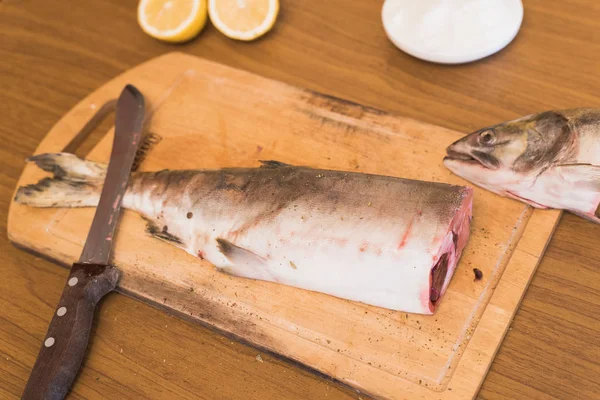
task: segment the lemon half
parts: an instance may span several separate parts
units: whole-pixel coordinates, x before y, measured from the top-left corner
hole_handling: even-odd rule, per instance
[[[206,0],[140,0],[138,7],[138,22],[144,32],[153,37],[160,40],[170,42],[185,42],[195,37],[203,28],[206,24],[207,18],[207,5]]]
[[[277,18],[279,11],[279,0],[208,0],[208,11],[211,22],[219,31],[228,37],[236,40],[249,41],[253,40],[267,33],[273,26]]]

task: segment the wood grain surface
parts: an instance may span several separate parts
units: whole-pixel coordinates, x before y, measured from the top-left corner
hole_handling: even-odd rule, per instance
[[[476,395],[561,215],[560,211],[543,211],[474,187],[469,240],[435,315],[407,314],[282,285],[237,278],[216,271],[211,263],[196,256],[202,251],[209,253],[210,247],[195,249],[189,253],[144,233],[148,222],[126,209],[121,215],[112,260],[121,274],[117,290],[215,328],[250,344],[298,362],[372,396],[390,400],[419,399],[461,400]],[[408,119],[286,84],[180,52],[171,52],[130,69],[87,96],[54,125],[37,148],[34,154],[53,153],[69,146],[99,105],[118,95],[129,81],[144,94],[148,120],[145,130],[162,139],[150,150],[139,168],[144,171],[256,166],[260,160],[276,160],[299,165],[457,184],[466,183],[442,165],[446,146],[462,136],[460,132]],[[67,266],[80,256],[95,208],[56,209],[38,209],[13,202],[9,210],[7,232],[12,243]],[[114,131],[110,130],[85,157],[105,164],[110,157]],[[17,185],[37,182],[45,174],[33,164],[28,164]],[[293,214],[285,216],[312,226],[311,217],[295,207]],[[293,265],[278,272],[295,274],[307,268],[300,256]],[[381,210],[380,193],[367,193],[370,210]],[[168,232],[178,235],[177,228],[165,220]],[[483,278],[474,280],[474,266],[480,270]],[[343,219],[360,217],[364,211],[357,209],[358,215],[345,215]],[[401,226],[393,238],[407,234]],[[330,179],[324,170],[318,181]]]
[[[316,90],[463,132],[535,111],[580,106],[600,106],[600,33],[597,29],[600,7],[596,1],[527,0],[523,28],[515,41],[500,53],[476,63],[451,67],[425,63],[399,52],[385,37],[380,20],[381,2],[313,1],[282,2],[281,15],[272,33],[255,43],[238,43],[221,36],[210,24],[193,42],[176,46],[160,43],[143,34],[136,24],[135,1],[99,1],[74,4],[66,1],[6,0],[0,2],[0,140],[0,272],[0,398],[20,398],[68,271],[13,247],[6,238],[6,218],[9,201],[25,161],[55,122],[86,95],[121,72],[152,57],[175,50],[191,53],[299,86]],[[297,367],[257,351],[197,325],[193,325],[127,297],[113,293],[102,302],[83,369],[70,398],[330,399],[357,399],[361,395]],[[482,399],[541,398],[582,399],[600,398],[600,227],[568,214],[564,215],[478,396]]]

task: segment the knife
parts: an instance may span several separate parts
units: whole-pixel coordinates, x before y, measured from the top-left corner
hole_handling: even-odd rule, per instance
[[[117,101],[116,110],[114,140],[107,172],[100,198],[80,259],[72,265],[67,281],[21,399],[28,400],[57,400],[65,397],[79,370],[86,350],[96,306],[99,300],[115,288],[119,277],[119,271],[108,262],[113,245],[113,238],[123,196],[126,190],[133,162],[141,138],[145,108],[143,95],[133,85],[127,85],[122,91]]]

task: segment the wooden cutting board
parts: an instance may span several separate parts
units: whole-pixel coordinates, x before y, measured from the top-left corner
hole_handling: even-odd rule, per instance
[[[217,272],[212,265],[145,234],[145,222],[136,214],[125,210],[117,234],[114,263],[123,272],[118,290],[219,330],[259,348],[279,354],[357,389],[361,393],[384,399],[467,399],[475,396],[503,338],[559,218],[559,211],[541,211],[476,188],[471,239],[435,316],[425,316],[396,312],[272,283],[233,277]],[[365,172],[458,184],[469,184],[441,166],[446,146],[463,134],[296,87],[180,53],[171,53],[145,63],[112,80],[80,102],[57,123],[37,148],[36,154],[74,148],[77,133],[106,101],[117,97],[126,83],[136,84],[146,98],[149,115],[145,130],[163,139],[148,152],[140,170],[258,166],[258,160],[271,159],[314,167]],[[9,211],[8,236],[13,243],[69,266],[80,255],[95,209],[36,209],[12,203]],[[91,160],[108,162],[114,129],[110,129],[86,156]],[[45,174],[29,164],[20,178],[19,185],[35,182]],[[474,267],[484,272],[482,280],[474,280]]]

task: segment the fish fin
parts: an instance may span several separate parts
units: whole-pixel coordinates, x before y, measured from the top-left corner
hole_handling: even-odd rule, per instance
[[[68,153],[44,153],[27,158],[27,162],[33,162],[41,169],[45,171],[50,172],[57,178],[67,177],[69,180],[85,182],[91,180],[102,180],[106,177],[107,165],[79,158],[76,155]]]
[[[101,190],[107,170],[105,165],[82,159],[72,154],[66,153],[45,153],[28,158],[27,162],[34,162],[39,168],[53,174],[53,178],[47,177],[42,179],[36,183],[19,187],[14,198],[15,202],[36,207],[88,207],[98,205]]]
[[[156,238],[176,245],[179,247],[183,247],[184,245],[183,241],[178,237],[168,232],[168,227],[165,225],[162,226],[162,228],[153,221],[147,220],[146,232],[152,236]]]
[[[558,165],[557,169],[560,177],[566,182],[574,184],[578,187],[589,189],[600,192],[600,165],[586,164],[566,164],[564,165]]]
[[[145,160],[149,153],[162,139],[160,135],[153,133],[146,133],[142,138],[134,159],[131,171],[137,171],[144,160]]]
[[[257,279],[272,280],[272,276],[268,273],[267,260],[251,251],[238,246],[223,238],[216,238],[218,249],[233,265],[232,266],[218,267],[220,271],[236,275]]]
[[[275,168],[288,167],[292,165],[278,161],[272,160],[258,160],[261,164],[260,168],[274,169]]]

